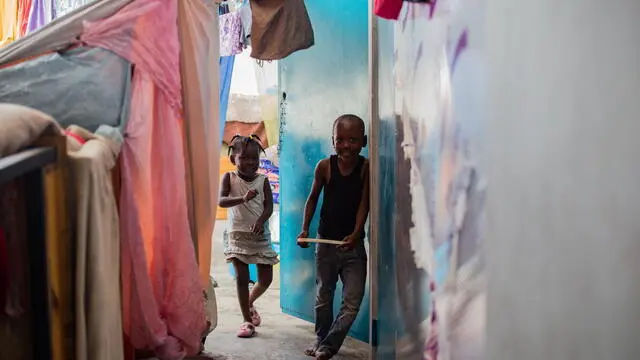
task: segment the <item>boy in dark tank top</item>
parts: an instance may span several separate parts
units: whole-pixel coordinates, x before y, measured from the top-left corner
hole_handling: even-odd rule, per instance
[[[367,257],[364,244],[365,226],[369,211],[369,161],[360,155],[361,149],[367,145],[364,121],[356,115],[342,115],[334,122],[332,140],[336,154],[319,162],[316,167],[312,188],[306,203],[302,231],[297,238],[308,238],[310,224],[315,212],[320,193],[324,192],[318,234],[318,238],[344,241],[345,245],[318,244],[316,248],[316,261],[317,291],[315,309],[316,333],[317,337],[316,344],[304,352],[308,355],[320,359],[329,359],[336,355],[343,343],[358,313],[365,291],[367,271]],[[333,314],[333,302],[338,278],[343,282],[343,300],[341,309],[335,320]],[[310,245],[299,241],[299,246],[305,248]]]

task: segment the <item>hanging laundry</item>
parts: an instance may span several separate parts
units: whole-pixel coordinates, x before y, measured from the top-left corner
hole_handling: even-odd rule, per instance
[[[18,19],[18,0],[0,0],[0,47],[6,46],[17,39],[16,27]]]
[[[242,38],[243,30],[241,18],[239,12],[231,12],[220,15],[220,56],[230,56],[240,54],[243,49],[243,43]]]
[[[212,246],[211,238],[215,221],[215,208],[209,205],[217,203],[219,181],[218,167],[220,160],[220,135],[219,102],[220,70],[215,61],[219,57],[219,17],[215,10],[217,5],[209,0],[178,1],[179,14],[178,25],[181,36],[181,74],[185,117],[183,121],[184,131],[186,173],[187,183],[187,201],[189,220],[197,253],[201,284],[211,284],[210,277]],[[217,326],[217,315],[214,310],[215,302],[215,291],[210,291],[207,296],[207,319],[210,323],[208,331]]]
[[[439,0],[404,0],[405,2],[414,3],[420,3],[428,5],[429,13],[428,18],[431,19],[434,17],[436,8],[438,1]]]
[[[18,37],[23,37],[27,34],[29,17],[32,6],[32,0],[18,0],[18,12],[17,27]]]
[[[391,20],[397,20],[399,16],[403,4],[403,0],[375,0],[374,5],[374,13],[379,17]]]
[[[238,11],[239,12],[242,25],[242,42],[245,48],[246,47],[250,46],[251,29],[252,19],[252,14],[250,5],[248,0],[243,3],[243,4]]]
[[[120,194],[120,222],[122,250],[123,328],[135,348],[153,350],[158,359],[179,359],[200,353],[201,337],[206,328],[206,318],[202,295],[205,286],[201,281],[189,221],[187,203],[182,117],[182,91],[180,71],[180,45],[178,35],[178,1],[147,0],[132,2],[111,17],[85,25],[85,30],[80,40],[91,46],[102,47],[122,56],[136,66],[132,82],[132,99],[126,131],[128,137],[121,154],[122,187]]]
[[[102,127],[94,134],[80,127],[70,126],[67,130],[67,136],[74,140],[81,139],[82,143],[68,148],[69,177],[71,181],[69,191],[74,199],[75,249],[75,335],[75,359],[106,360],[124,359],[123,350],[120,274],[120,243],[118,211],[114,194],[111,171],[116,164],[121,148],[121,139],[113,139],[102,135],[108,130]]]
[[[220,58],[220,126],[220,133],[222,137],[222,133],[223,134],[227,116],[227,112],[230,93],[230,89],[233,71],[235,60],[235,56],[224,56]]]
[[[32,0],[32,6],[29,18],[28,25],[28,31],[29,33],[33,32],[46,25],[56,18],[56,8],[54,0]]]
[[[77,9],[96,0],[55,0],[56,18],[60,17]]]
[[[312,25],[305,5],[303,0],[251,0],[252,22],[251,29],[252,57],[261,60],[277,60],[282,59],[296,51],[307,49],[314,45],[314,35]]]

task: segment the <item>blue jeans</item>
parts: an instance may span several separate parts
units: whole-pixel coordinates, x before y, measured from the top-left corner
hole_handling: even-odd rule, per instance
[[[367,272],[367,258],[363,243],[352,250],[341,250],[334,245],[318,244],[316,248],[317,292],[315,310],[315,329],[317,337],[317,350],[329,352],[333,355],[337,354],[358,314],[364,296]],[[338,315],[334,320],[333,305],[336,287],[339,278],[343,284],[342,305]]]

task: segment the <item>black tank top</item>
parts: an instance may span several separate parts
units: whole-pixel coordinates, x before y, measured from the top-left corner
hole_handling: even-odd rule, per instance
[[[361,201],[363,188],[362,169],[365,161],[364,157],[360,156],[356,165],[351,173],[347,176],[342,175],[338,166],[338,157],[334,155],[330,157],[330,165],[331,171],[329,183],[325,185],[324,189],[323,204],[321,210],[320,222],[318,232],[324,238],[335,240],[341,240],[352,233],[356,224],[357,213]]]

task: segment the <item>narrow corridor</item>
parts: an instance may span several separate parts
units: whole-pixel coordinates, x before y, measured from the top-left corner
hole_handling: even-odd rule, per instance
[[[212,269],[211,274],[220,286],[216,290],[216,297],[218,308],[218,327],[210,335],[207,340],[206,351],[213,355],[213,360],[302,360],[311,359],[304,355],[304,349],[314,341],[313,324],[286,315],[281,312],[279,294],[280,288],[277,273],[271,288],[256,304],[261,313],[263,320],[263,325],[258,328],[257,337],[250,339],[240,339],[236,337],[236,332],[241,321],[235,290],[234,282],[229,272],[222,253],[223,246],[222,231],[225,225],[225,221],[218,221],[216,225],[213,243]],[[368,359],[368,346],[356,340],[348,338],[340,353],[333,359],[340,360],[351,360]]]

